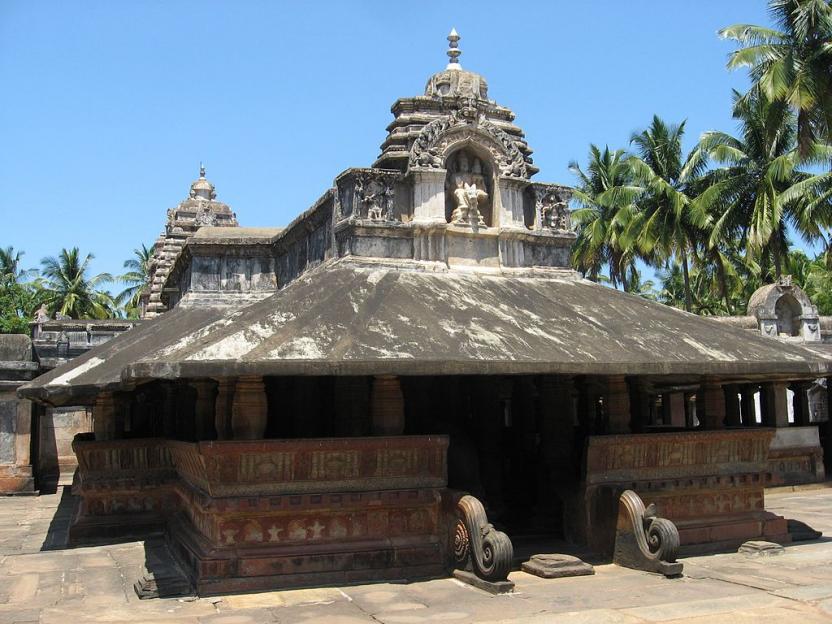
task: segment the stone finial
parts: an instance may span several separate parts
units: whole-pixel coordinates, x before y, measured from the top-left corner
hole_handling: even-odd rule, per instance
[[[459,61],[459,57],[462,52],[459,48],[459,43],[460,37],[453,27],[447,38],[449,42],[449,49],[447,50],[447,54],[450,60],[446,68],[447,69],[462,69]]]
[[[204,164],[200,161],[200,170],[199,176],[201,179],[205,179],[206,172],[205,169]]]

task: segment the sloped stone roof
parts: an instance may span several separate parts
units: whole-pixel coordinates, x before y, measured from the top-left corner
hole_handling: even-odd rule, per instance
[[[70,394],[150,379],[236,376],[240,374],[282,375],[441,374],[541,374],[712,375],[730,378],[827,376],[832,372],[832,357],[796,345],[786,344],[574,277],[570,272],[493,273],[413,270],[381,263],[361,263],[347,259],[328,263],[304,275],[271,297],[239,309],[180,306],[24,387],[23,396],[59,401]]]

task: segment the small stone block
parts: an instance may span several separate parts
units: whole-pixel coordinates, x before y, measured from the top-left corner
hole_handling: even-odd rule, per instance
[[[515,587],[514,581],[505,581],[491,582],[480,578],[472,572],[461,570],[454,570],[453,575],[456,579],[493,594],[498,594],[509,593],[513,591]]]
[[[543,578],[561,578],[594,574],[594,568],[577,557],[559,554],[538,554],[533,556],[527,561],[522,563],[521,568],[523,571]]]
[[[782,545],[776,543],[764,541],[752,540],[742,544],[738,550],[738,552],[748,556],[772,556],[784,554],[784,549]]]

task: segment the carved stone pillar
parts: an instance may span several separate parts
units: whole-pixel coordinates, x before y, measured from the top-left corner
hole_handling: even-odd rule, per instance
[[[232,417],[232,405],[236,381],[229,378],[222,378],[217,380],[217,393],[214,405],[214,426],[218,440],[227,440],[232,438],[232,431],[231,427]]]
[[[631,413],[630,407],[629,386],[624,376],[609,376],[607,382],[605,395],[608,421],[608,433],[613,434],[623,434],[630,433]]]
[[[697,415],[702,425],[706,429],[723,429],[726,413],[725,394],[721,384],[715,381],[707,380],[702,383],[700,390],[702,401],[697,401]],[[700,405],[702,409],[700,412]]]
[[[804,382],[793,383],[792,389],[794,393],[793,402],[794,424],[798,426],[806,426],[810,425],[810,414],[808,392],[810,385]]]
[[[93,410],[93,427],[96,441],[111,440],[116,438],[116,402],[112,392],[101,392],[96,398]]]
[[[234,440],[262,439],[267,425],[267,398],[262,376],[249,375],[251,376],[240,376],[236,385],[232,406],[232,415],[231,424],[232,432]]]
[[[395,376],[377,376],[373,377],[370,402],[371,426],[373,435],[401,435],[404,430],[404,399],[399,378]]]
[[[524,191],[529,182],[512,178],[502,177],[498,180],[499,201],[499,213],[496,209],[498,203],[493,201],[494,207],[491,219],[491,225],[496,227],[525,229],[524,200]]]
[[[788,397],[787,393],[788,385],[786,382],[772,382],[764,385],[762,391],[765,395],[765,407],[763,411],[763,425],[770,427],[786,427],[789,425],[788,418]]]
[[[216,390],[215,383],[211,380],[196,380],[190,382],[191,387],[196,391],[196,397],[194,415],[194,432],[196,441],[212,440],[217,438],[214,424],[215,416],[215,400]]]
[[[756,404],[755,402],[756,386],[747,384],[742,386],[741,391],[742,395],[741,408],[741,414],[742,424],[745,426],[754,426],[757,424],[756,417]]]
[[[724,387],[725,401],[725,425],[732,427],[741,426],[741,419],[739,393],[739,387],[735,385],[728,385]]]

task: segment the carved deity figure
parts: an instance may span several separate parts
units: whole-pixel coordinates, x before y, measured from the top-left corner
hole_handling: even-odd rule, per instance
[[[457,171],[453,177],[453,195],[455,202],[455,207],[452,214],[452,222],[456,224],[475,224],[481,226],[486,226],[480,208],[488,199],[488,194],[485,190],[485,180],[482,174],[482,164],[478,158],[473,158],[473,164],[469,161],[468,157],[463,151],[459,156],[457,163]]]
[[[34,321],[38,323],[43,323],[50,320],[50,316],[45,303],[40,306],[40,307],[36,312]]]
[[[392,183],[386,180],[369,177],[358,177],[356,181],[355,190],[357,200],[363,208],[362,212],[369,219],[375,221],[384,221],[389,220],[394,199],[395,191]]]

